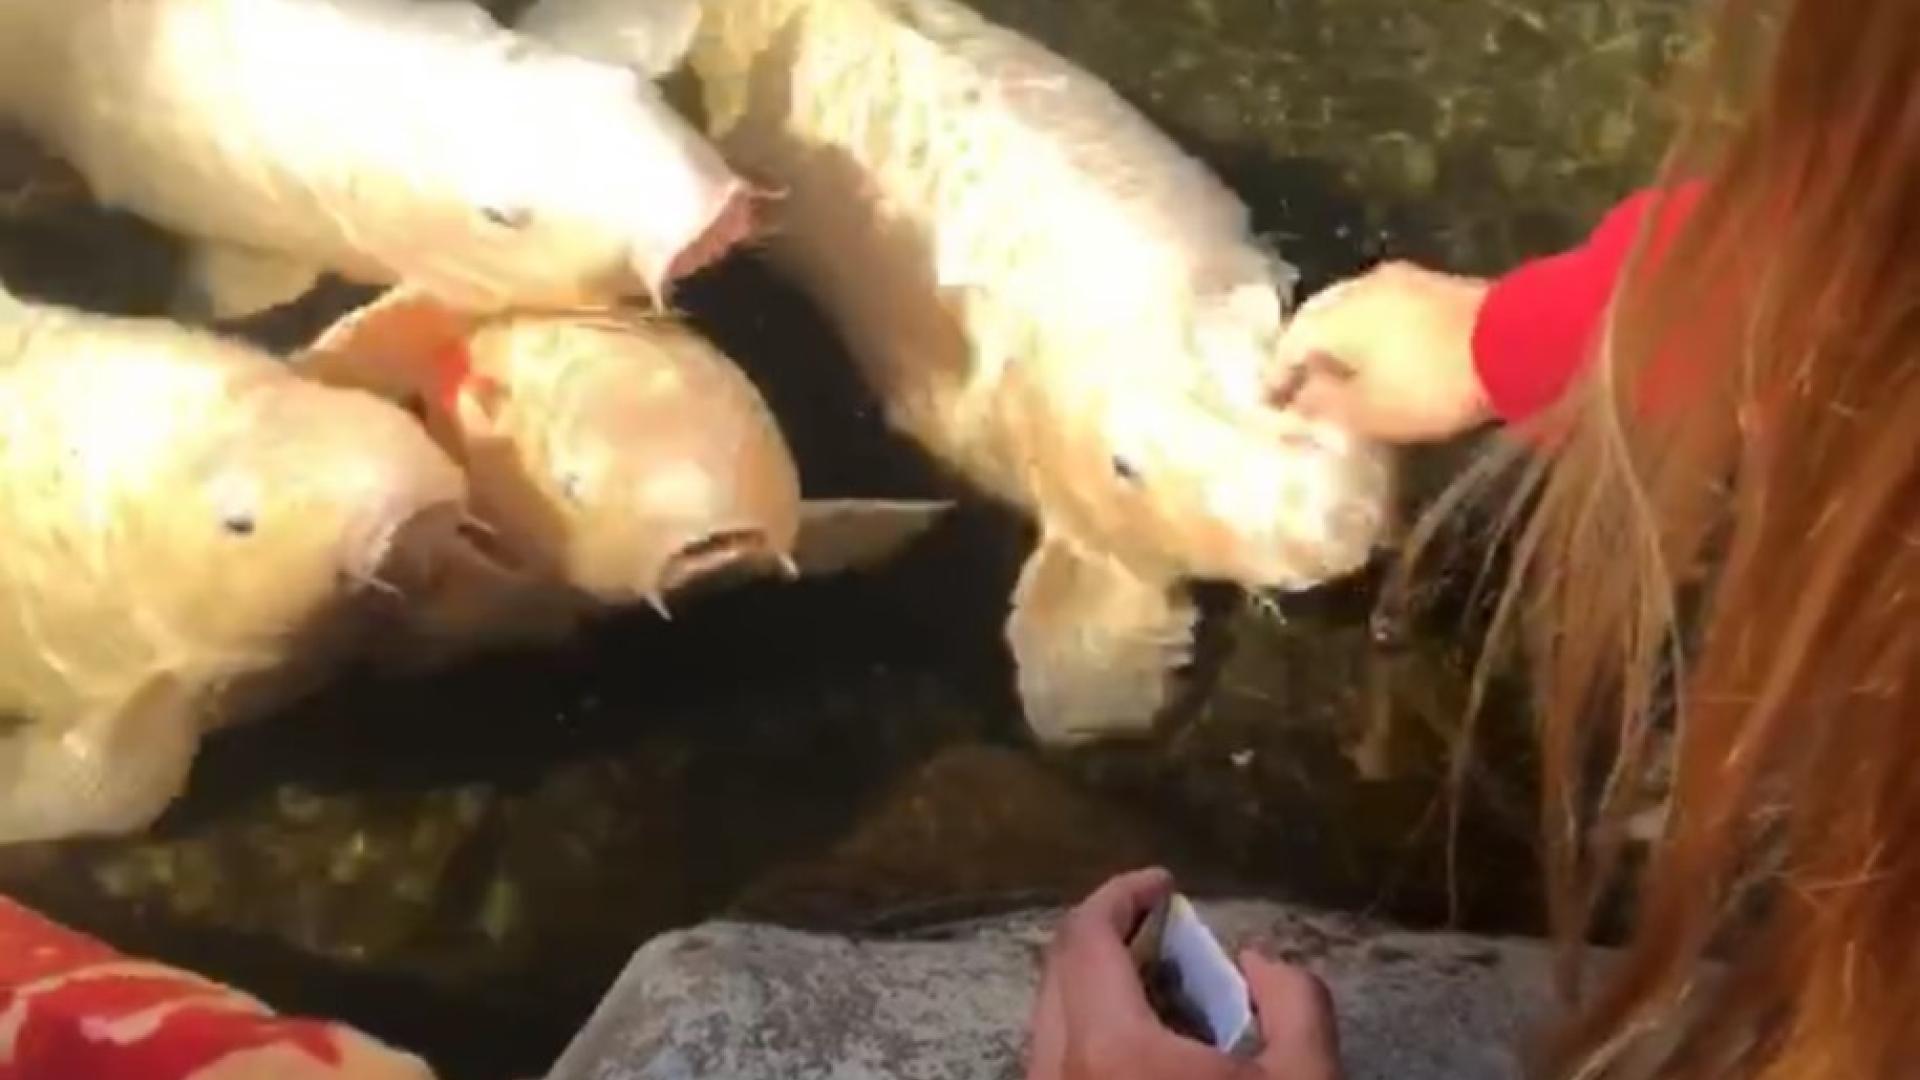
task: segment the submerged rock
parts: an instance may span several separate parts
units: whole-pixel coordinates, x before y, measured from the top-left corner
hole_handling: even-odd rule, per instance
[[[1079,786],[1069,775],[1011,747],[966,743],[945,747],[884,792],[828,850],[804,853],[752,884],[726,908],[726,917],[856,932],[923,925],[1073,899],[1116,872],[1147,863],[1166,864],[1185,874],[1206,874],[1206,860],[1187,857],[1197,845],[1163,824]]]
[[[547,1080],[980,1080],[1017,1076],[1042,954],[1058,912],[1035,912],[960,924],[935,935],[879,940],[809,934],[763,925],[716,921],[662,936],[640,950],[548,1076]],[[1248,944],[1305,965],[1327,980],[1340,1015],[1342,1052],[1349,1080],[1503,1080],[1520,1075],[1513,1048],[1552,1000],[1549,947],[1529,940],[1402,932],[1364,920],[1260,902],[1201,904],[1203,915],[1229,949]]]

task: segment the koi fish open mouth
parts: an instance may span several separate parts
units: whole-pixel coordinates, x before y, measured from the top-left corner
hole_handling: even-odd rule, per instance
[[[737,247],[754,239],[763,229],[759,205],[778,197],[773,193],[742,185],[733,192],[708,227],[686,248],[675,257],[667,269],[664,281],[655,285],[655,295],[659,294],[681,280],[717,264]]]
[[[656,585],[656,595],[683,594],[694,588],[717,587],[786,563],[773,549],[766,533],[756,527],[716,531],[687,544],[667,560],[659,574]]]

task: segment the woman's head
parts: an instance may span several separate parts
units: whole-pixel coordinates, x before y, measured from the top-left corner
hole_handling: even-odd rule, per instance
[[[1636,259],[1616,300],[1601,358],[1551,420],[1553,436],[1523,490],[1530,503],[1499,625],[1523,640],[1535,676],[1545,765],[1542,804],[1555,929],[1571,938],[1587,929],[1645,770],[1650,717],[1671,707],[1677,747],[1668,823],[1639,882],[1631,946],[1546,1054],[1551,1075],[1882,1076],[1910,1070],[1920,1039],[1920,10],[1908,0],[1721,0],[1702,78],[1667,171],[1708,181],[1692,216],[1659,261]],[[1711,985],[1696,981],[1701,960],[1719,943],[1731,977]],[[1594,791],[1595,760],[1608,780]]]

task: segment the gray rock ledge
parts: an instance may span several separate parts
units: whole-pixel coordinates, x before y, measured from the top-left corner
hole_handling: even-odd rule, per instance
[[[550,1080],[982,1080],[1018,1076],[1027,1017],[1043,950],[1059,912],[1041,911],[959,924],[908,938],[856,939],[721,921],[663,935],[641,948],[548,1076]],[[1525,1026],[1552,1004],[1549,948],[1537,941],[1403,932],[1354,917],[1313,913],[1268,902],[1202,903],[1202,913],[1231,949],[1250,943],[1310,967],[1328,980],[1339,1009],[1343,1050],[1350,1080],[1511,1080],[1519,1075],[1513,1050]]]

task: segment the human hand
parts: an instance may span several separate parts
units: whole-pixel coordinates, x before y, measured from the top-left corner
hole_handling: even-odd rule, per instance
[[[1490,287],[1486,280],[1440,273],[1402,262],[1387,263],[1321,291],[1301,307],[1284,330],[1278,347],[1275,404],[1344,424],[1360,435],[1392,442],[1439,441],[1462,433],[1493,418],[1472,358],[1472,334],[1481,303]]]
[[[1110,879],[1064,918],[1052,942],[1032,1020],[1027,1080],[1339,1080],[1335,1022],[1324,985],[1308,972],[1246,952],[1239,958],[1259,1017],[1265,1048],[1255,1059],[1235,1059],[1169,1030],[1152,1012],[1124,939],[1147,911],[1173,888],[1167,872],[1150,868]]]

